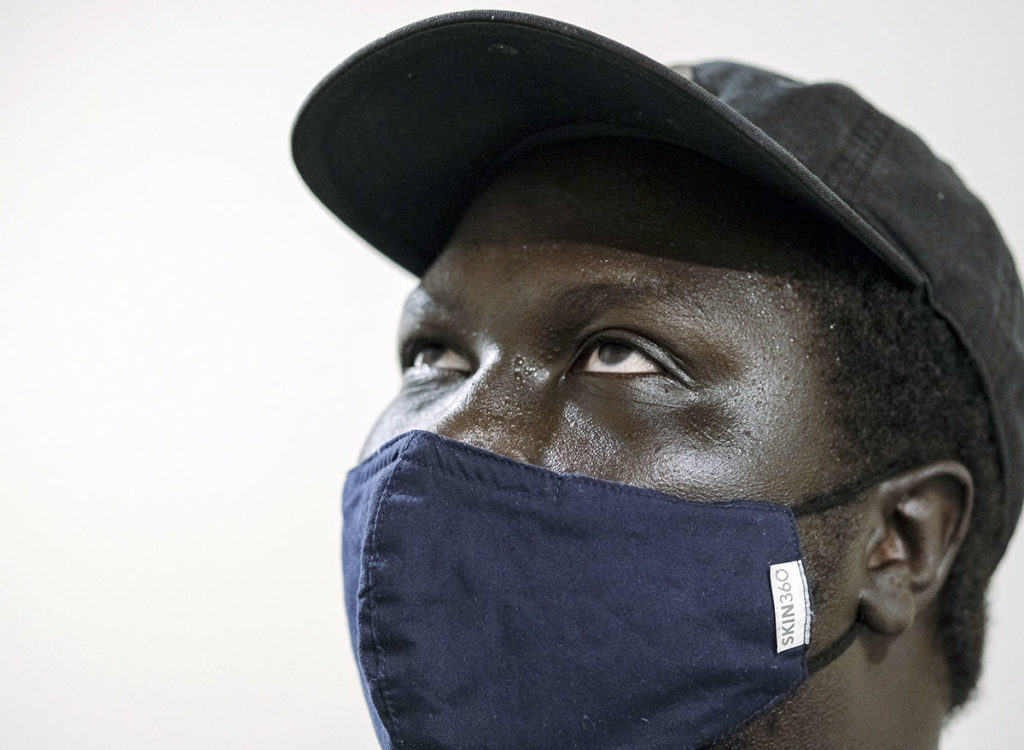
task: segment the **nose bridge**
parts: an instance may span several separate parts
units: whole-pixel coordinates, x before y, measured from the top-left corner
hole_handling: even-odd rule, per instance
[[[495,356],[481,365],[463,386],[459,394],[437,417],[432,429],[439,434],[521,462],[538,464],[545,454],[552,430],[549,379],[546,372],[531,364],[521,355]]]

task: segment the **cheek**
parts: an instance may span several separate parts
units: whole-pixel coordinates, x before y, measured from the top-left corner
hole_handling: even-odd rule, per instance
[[[834,442],[826,419],[806,377],[778,378],[756,365],[747,371],[744,378],[716,388],[674,396],[671,402],[636,398],[636,393],[617,395],[611,384],[598,392],[589,387],[565,402],[544,456],[544,465],[558,471],[579,473],[648,488],[695,500],[761,499],[788,502],[834,485]]]
[[[740,459],[745,452],[736,443],[743,438],[734,432],[734,417],[726,403],[689,403],[669,408],[634,402],[587,401],[567,403],[551,437],[543,464],[556,471],[576,473],[648,488],[691,499],[720,499],[728,496],[748,475]]]

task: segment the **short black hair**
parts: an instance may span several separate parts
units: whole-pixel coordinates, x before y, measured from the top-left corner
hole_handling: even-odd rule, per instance
[[[826,375],[835,397],[834,412],[850,454],[858,458],[857,473],[863,477],[886,477],[917,465],[944,459],[957,459],[970,470],[974,482],[975,506],[964,542],[938,598],[938,645],[945,658],[951,685],[951,710],[967,702],[980,676],[985,629],[985,599],[988,582],[1001,556],[994,540],[1002,538],[1004,496],[999,457],[989,405],[979,374],[953,329],[929,306],[925,291],[902,282],[850,237],[834,235],[817,268],[809,270],[800,283],[818,319],[828,365]]]

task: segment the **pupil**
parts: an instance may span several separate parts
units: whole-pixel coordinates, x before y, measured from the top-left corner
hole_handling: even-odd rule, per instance
[[[610,365],[620,364],[624,361],[632,354],[632,350],[620,344],[614,343],[605,343],[600,345],[597,351],[598,358],[603,364]]]

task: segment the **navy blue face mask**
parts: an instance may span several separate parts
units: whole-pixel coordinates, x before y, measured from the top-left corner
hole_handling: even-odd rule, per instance
[[[383,748],[696,748],[732,733],[794,691],[811,672],[833,659],[853,641],[855,627],[810,665],[807,658],[811,611],[794,513],[783,505],[756,501],[692,502],[649,490],[576,475],[557,474],[419,430],[394,438],[349,474],[343,494],[343,562],[346,603],[350,632],[378,737]]]

